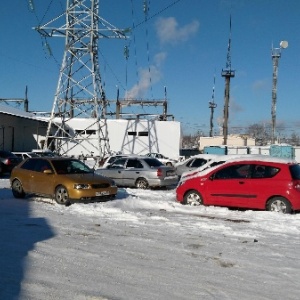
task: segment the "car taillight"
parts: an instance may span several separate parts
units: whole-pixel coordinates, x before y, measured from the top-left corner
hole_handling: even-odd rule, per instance
[[[300,181],[295,181],[293,185],[296,190],[300,191]]]
[[[6,159],[4,163],[4,164],[8,165],[12,164],[11,163],[10,159]]]
[[[157,177],[161,177],[163,174],[162,169],[158,168],[157,171]]]

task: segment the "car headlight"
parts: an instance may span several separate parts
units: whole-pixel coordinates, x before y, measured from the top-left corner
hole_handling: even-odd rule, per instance
[[[90,189],[90,185],[88,184],[84,184],[80,183],[82,184],[74,184],[74,189],[78,189],[76,190],[83,189]]]

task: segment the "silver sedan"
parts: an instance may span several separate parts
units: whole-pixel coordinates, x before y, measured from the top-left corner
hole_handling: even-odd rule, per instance
[[[164,165],[159,160],[155,158],[145,157],[125,157],[117,160],[110,165],[106,168],[101,168],[96,170],[95,173],[111,178],[114,180],[117,186],[131,187],[135,187],[139,188],[144,189],[152,187],[161,187],[176,186],[178,179],[173,167],[169,167]]]

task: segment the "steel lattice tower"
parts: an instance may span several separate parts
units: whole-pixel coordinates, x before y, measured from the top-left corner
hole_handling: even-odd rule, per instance
[[[67,154],[68,150],[75,147],[79,144],[84,145],[85,154],[89,154],[94,153],[101,158],[110,151],[107,129],[106,110],[108,104],[102,84],[98,59],[98,42],[99,38],[126,38],[125,31],[118,29],[98,15],[99,7],[99,0],[67,0],[67,5],[66,12],[42,26],[35,28],[43,37],[65,37],[65,48],[56,91],[53,105],[47,131],[44,148],[55,148],[55,151],[60,154]],[[90,120],[89,124],[87,128],[81,128],[86,134],[84,136],[77,132],[71,132],[70,122],[76,118],[86,118]],[[65,17],[66,22],[64,25],[55,27],[60,19]],[[91,136],[88,132],[93,132],[92,128],[96,128],[96,139]]]
[[[221,76],[225,78],[225,82],[224,103],[224,111],[223,130],[223,145],[227,145],[228,131],[229,108],[230,92],[230,79],[234,77],[235,75],[235,71],[231,69],[231,15],[230,18],[230,33],[228,45],[227,54],[226,68],[222,70]]]

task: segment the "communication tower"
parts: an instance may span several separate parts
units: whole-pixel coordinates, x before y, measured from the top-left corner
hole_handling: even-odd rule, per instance
[[[235,71],[231,69],[231,15],[230,17],[230,32],[228,46],[227,53],[227,57],[226,68],[221,70],[223,71],[221,73],[222,77],[225,77],[225,84],[224,105],[224,110],[223,129],[223,144],[227,146],[228,128],[229,109],[230,91],[230,79],[234,77],[235,75]]]
[[[288,42],[286,41],[281,41],[280,43],[280,47],[275,49],[272,45],[272,53],[271,53],[273,64],[273,75],[272,96],[272,107],[271,111],[272,121],[272,130],[271,141],[273,145],[275,143],[276,135],[275,133],[276,129],[276,114],[277,94],[277,87],[278,67],[279,59],[281,56],[281,49],[284,49],[288,47]]]
[[[99,0],[67,0],[66,11],[59,16],[53,19],[44,25],[34,28],[46,39],[52,37],[65,37],[65,48],[53,105],[44,144],[44,148],[54,149],[59,154],[66,154],[66,150],[79,144],[85,144],[85,151],[103,158],[110,150],[107,129],[106,110],[109,103],[106,97],[101,80],[98,58],[98,40],[101,38],[111,38],[126,39],[126,30],[118,29],[98,15],[99,9]],[[71,132],[69,122],[77,118],[85,118],[90,120],[86,128],[81,127],[81,131],[86,133],[85,135],[75,132]],[[96,141],[91,137],[96,127]],[[61,19],[64,19],[65,24],[60,24]]]
[[[214,82],[212,95],[212,99],[209,103],[209,107],[211,112],[210,115],[210,132],[209,136],[212,137],[214,136],[213,131],[214,123],[213,125],[213,120],[214,110],[217,106],[218,105],[214,102],[215,94],[215,75],[214,77]]]

